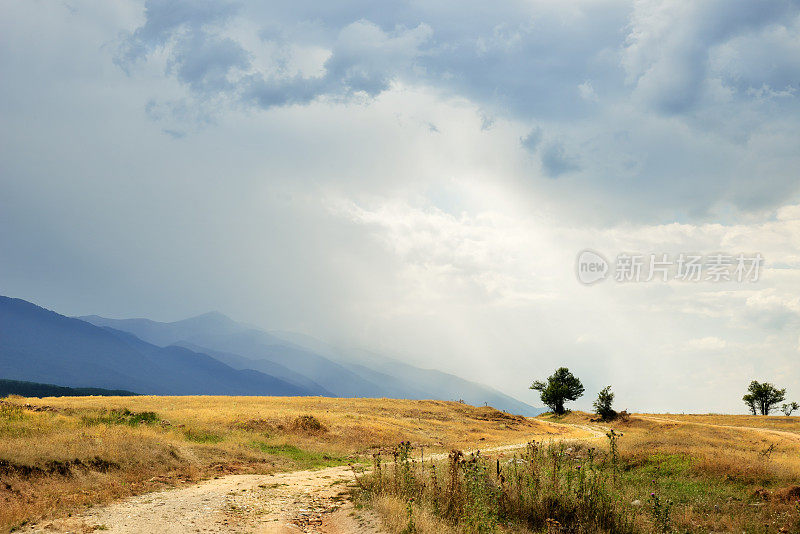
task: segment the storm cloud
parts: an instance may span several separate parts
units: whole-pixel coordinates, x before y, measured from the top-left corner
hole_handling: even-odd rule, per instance
[[[265,328],[301,331],[343,346],[361,346],[484,381],[534,403],[527,383],[564,363],[581,373],[588,388],[613,383],[630,409],[738,410],[740,391],[751,378],[770,379],[800,392],[797,367],[800,271],[800,145],[800,6],[797,2],[691,1],[480,2],[350,2],[152,1],[44,3],[12,0],[0,9],[0,282],[6,295],[25,298],[63,313],[172,320],[214,309]],[[588,246],[601,252],[760,252],[768,259],[762,281],[738,286],[651,284],[581,286],[574,277],[575,254]]]
[[[387,92],[405,87],[430,88],[446,98],[464,98],[486,112],[522,124],[540,124],[550,137],[538,156],[540,164],[529,171],[533,179],[539,169],[545,178],[575,173],[572,184],[618,200],[616,187],[634,185],[642,196],[634,201],[660,205],[657,211],[626,205],[638,215],[708,215],[732,208],[745,211],[769,208],[797,190],[797,180],[790,170],[797,164],[797,150],[768,143],[771,136],[797,137],[797,92],[800,76],[798,33],[800,9],[796,3],[780,0],[756,6],[749,2],[588,2],[559,7],[547,2],[519,3],[511,2],[494,7],[400,4],[383,13],[357,1],[319,10],[306,3],[270,7],[254,3],[190,3],[149,0],[144,7],[144,23],[133,28],[118,45],[116,62],[136,80],[136,64],[145,61],[164,62],[164,73],[186,86],[189,103],[172,100],[163,104],[177,123],[196,116],[185,112],[186,105],[197,107],[201,125],[223,108],[241,106],[263,109],[316,103],[368,102]],[[755,194],[751,185],[755,175],[765,175],[772,186],[767,193]],[[172,124],[167,128],[179,132],[198,124]]]

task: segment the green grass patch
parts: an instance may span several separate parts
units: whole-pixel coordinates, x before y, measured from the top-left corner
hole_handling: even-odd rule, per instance
[[[687,476],[692,467],[693,461],[691,456],[683,454],[654,453],[648,456],[639,469],[643,474],[655,477],[668,476]]]
[[[644,500],[649,493],[654,491],[665,498],[681,504],[693,503],[697,507],[712,507],[716,504],[721,505],[732,500],[741,501],[747,498],[749,488],[745,485],[737,484],[717,476],[697,472],[693,467],[698,461],[691,456],[684,454],[653,453],[644,458],[629,459],[624,465],[624,470],[621,476],[622,484],[629,495]]]
[[[304,450],[289,444],[272,445],[256,441],[251,442],[252,447],[266,454],[281,456],[289,459],[300,467],[308,469],[322,467],[326,467],[342,465],[347,463],[346,459],[327,454]]]
[[[204,430],[198,430],[186,429],[184,432],[184,436],[186,440],[197,443],[219,443],[223,441],[224,437],[218,434]]]

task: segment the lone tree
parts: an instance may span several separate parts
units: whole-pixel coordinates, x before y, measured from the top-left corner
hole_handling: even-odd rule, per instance
[[[611,386],[609,385],[602,389],[598,394],[598,396],[593,405],[595,412],[600,418],[603,421],[611,421],[617,418],[617,412],[612,407],[613,402],[615,395],[611,390]]]
[[[792,413],[797,410],[800,409],[800,405],[796,402],[790,402],[792,403],[784,404],[782,405],[781,409],[786,416],[791,416]]]
[[[761,383],[755,380],[750,383],[747,394],[743,396],[743,400],[754,416],[758,413],[765,416],[778,409],[778,405],[785,400],[785,389],[778,389],[773,384],[765,382]]]
[[[564,366],[556,370],[554,374],[549,377],[546,382],[536,380],[529,388],[540,391],[540,397],[542,402],[552,410],[556,414],[561,415],[565,413],[564,403],[567,401],[573,401],[582,396],[584,392],[584,388],[580,380],[576,377]]]

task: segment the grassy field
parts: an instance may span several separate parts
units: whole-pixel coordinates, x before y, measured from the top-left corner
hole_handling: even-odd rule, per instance
[[[395,532],[414,530],[418,532],[604,532],[730,532],[767,533],[800,532],[800,418],[787,417],[634,415],[627,421],[604,426],[614,428],[614,453],[611,449],[611,437],[602,442],[551,445],[537,443],[519,453],[468,455],[426,465],[404,460],[404,455],[414,456],[414,450],[394,452],[399,461],[365,480],[361,499],[378,509]],[[541,420],[580,425],[596,425],[586,413],[571,413],[563,417],[543,416]]]
[[[37,399],[9,398],[0,401],[0,531],[9,531],[27,521],[74,513],[118,498],[232,473],[269,473],[355,463],[366,467],[380,465],[380,471],[364,472],[357,502],[377,510],[391,532],[742,532],[763,533],[800,532],[800,418],[711,415],[632,415],[629,420],[601,425],[580,412],[529,419],[453,402],[356,399],[248,397],[65,397]],[[532,442],[531,447],[486,453],[496,446]],[[588,436],[587,428],[594,428],[594,440],[556,441]],[[447,453],[477,449],[484,451],[479,455]],[[605,433],[614,428],[614,448]]]
[[[525,442],[533,436],[544,437],[577,434],[567,426],[554,427],[543,422],[505,414],[491,408],[478,408],[454,402],[374,399],[338,399],[307,397],[139,397],[66,397],[37,399],[7,398],[0,402],[0,529],[6,532],[24,522],[68,513],[130,495],[232,473],[264,473],[320,467],[369,460],[374,452],[407,440],[432,452],[461,448]]]
[[[788,431],[800,434],[800,417],[796,416],[789,417],[780,415],[770,416],[770,417],[746,415],[702,414],[663,414],[650,416],[659,419],[676,421],[684,423],[722,425],[741,427],[748,427],[760,429]]]

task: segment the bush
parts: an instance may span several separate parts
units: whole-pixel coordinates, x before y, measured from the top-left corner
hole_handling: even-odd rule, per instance
[[[94,417],[84,417],[84,422],[88,424],[116,424],[133,426],[137,426],[142,424],[151,425],[161,421],[156,413],[151,411],[137,412],[131,412],[128,408],[122,409],[113,409]]]
[[[327,428],[315,417],[311,415],[300,415],[292,422],[292,430],[310,433],[319,433],[326,432]]]

